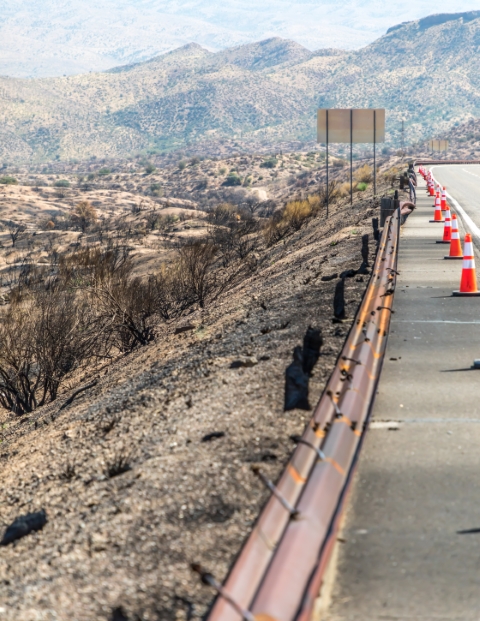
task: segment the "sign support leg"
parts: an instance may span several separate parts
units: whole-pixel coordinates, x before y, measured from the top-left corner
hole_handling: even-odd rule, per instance
[[[376,188],[376,110],[373,111],[374,117],[374,139],[373,143],[374,159],[374,195],[375,197],[377,193]]]
[[[329,130],[328,109],[326,112],[326,215],[328,220],[329,212],[329,155]]]
[[[353,110],[350,110],[350,191],[351,205],[353,205]]]

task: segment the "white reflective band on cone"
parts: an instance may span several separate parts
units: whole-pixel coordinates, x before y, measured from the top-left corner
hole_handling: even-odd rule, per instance
[[[473,257],[474,255],[473,247],[473,243],[471,242],[465,242],[464,249],[464,256],[469,257]]]
[[[474,259],[468,259],[464,258],[463,261],[463,269],[475,269],[475,266]]]

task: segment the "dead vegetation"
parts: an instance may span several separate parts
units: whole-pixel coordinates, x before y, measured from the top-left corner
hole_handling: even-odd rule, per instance
[[[256,272],[268,259],[275,245],[296,234],[313,218],[326,218],[326,206],[344,201],[345,173],[341,166],[328,185],[319,182],[312,192],[305,183],[315,172],[315,162],[325,162],[313,152],[306,155],[280,156],[267,160],[253,158],[259,171],[272,170],[276,176],[276,167],[305,161],[299,168],[314,167],[312,173],[301,172],[284,200],[259,200],[244,190],[219,190],[204,194],[211,197],[211,203],[192,203],[193,209],[177,209],[175,214],[169,213],[171,198],[160,204],[148,204],[141,195],[122,210],[108,207],[111,193],[104,195],[104,203],[89,197],[77,201],[78,190],[72,190],[73,180],[64,174],[60,180],[51,178],[57,192],[61,182],[63,195],[58,200],[71,200],[70,209],[59,209],[36,221],[3,221],[11,244],[3,250],[6,266],[1,275],[6,305],[0,313],[0,391],[0,404],[20,416],[56,399],[63,385],[74,386],[85,369],[94,370],[98,365],[151,343],[155,339],[160,325],[216,303],[220,297]],[[368,186],[372,178],[372,168],[366,164],[356,168],[355,180]],[[247,178],[249,158],[242,158],[230,170]],[[203,162],[197,158],[172,174],[185,176],[185,170],[197,170]],[[111,175],[111,168],[103,167],[96,178],[103,184]],[[397,173],[396,167],[382,173],[390,183]],[[151,189],[153,176],[162,172],[151,165],[148,184]],[[213,162],[212,172],[225,175],[227,170]],[[118,174],[114,181],[122,181],[121,190],[126,191],[125,179]]]

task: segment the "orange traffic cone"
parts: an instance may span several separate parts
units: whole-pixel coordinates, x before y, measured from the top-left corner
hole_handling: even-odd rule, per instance
[[[446,189],[444,186],[441,191],[441,207],[442,211],[445,211],[447,209],[446,194]]]
[[[434,219],[429,221],[432,222],[438,222],[443,223],[441,208],[440,195],[441,194],[437,193],[435,201],[435,212]]]
[[[444,257],[446,259],[461,259],[463,258],[460,240],[459,236],[458,225],[456,214],[453,214],[451,224],[451,234],[450,251],[449,255]]]
[[[477,286],[475,266],[473,247],[473,245],[470,233],[467,233],[465,237],[464,252],[461,281],[459,291],[451,292],[455,296],[480,296]]]
[[[443,239],[440,241],[437,240],[436,243],[441,244],[451,243],[451,213],[449,207],[447,207],[445,215],[445,223],[444,228]]]

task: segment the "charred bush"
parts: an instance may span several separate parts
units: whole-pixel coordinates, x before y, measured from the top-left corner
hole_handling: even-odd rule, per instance
[[[145,280],[137,277],[132,277],[127,273],[123,272],[110,278],[97,281],[93,288],[94,304],[97,315],[97,320],[109,337],[109,343],[122,352],[129,352],[139,345],[145,345],[152,341],[154,337],[153,325],[150,320],[157,311],[157,295],[155,279],[151,278]]]
[[[92,319],[91,309],[86,300],[77,298],[74,294],[61,292],[50,293],[44,292],[31,298],[12,303],[0,322],[0,404],[15,413],[21,415],[32,411],[48,402],[56,399],[60,385],[70,375],[98,353],[100,346],[99,334]]]
[[[269,247],[281,240],[288,234],[289,230],[288,226],[284,220],[282,212],[277,211],[270,217],[264,226],[263,233],[266,244]]]
[[[175,286],[179,295],[180,301],[183,297],[186,302],[197,303],[203,309],[209,298],[214,295],[218,287],[218,280],[215,271],[212,269],[216,258],[217,250],[216,246],[212,243],[208,241],[195,241],[184,246],[180,249],[178,262],[176,268],[176,273]]]

